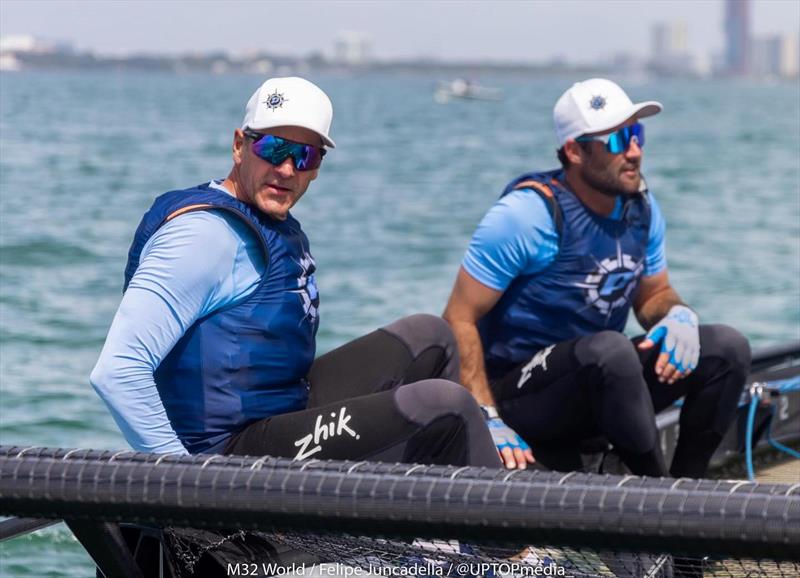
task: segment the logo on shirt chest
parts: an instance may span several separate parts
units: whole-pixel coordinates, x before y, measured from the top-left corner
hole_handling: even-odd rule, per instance
[[[624,253],[618,240],[615,255],[599,261],[596,257],[592,256],[596,266],[594,271],[586,275],[584,281],[573,284],[583,289],[586,307],[592,307],[605,317],[605,322],[608,323],[614,311],[630,304],[633,293],[638,285],[638,281],[644,269],[644,257],[638,261],[630,255]]]

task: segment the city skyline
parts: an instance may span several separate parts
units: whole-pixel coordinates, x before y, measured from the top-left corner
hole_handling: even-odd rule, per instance
[[[310,1],[287,4],[242,1],[193,3],[190,11],[185,2],[138,2],[32,1],[4,0],[0,5],[0,35],[29,34],[42,39],[70,44],[77,50],[108,54],[168,54],[222,52],[235,55],[261,51],[300,56],[314,53],[332,57],[338,39],[345,30],[364,36],[372,56],[379,59],[427,58],[448,61],[496,61],[538,63],[561,60],[579,63],[597,63],[628,53],[647,60],[651,55],[651,30],[660,22],[685,22],[687,52],[710,60],[723,54],[725,6],[722,0],[629,2],[625,1],[591,2],[579,0],[557,3],[548,1],[483,3],[462,1],[440,2],[396,2]],[[789,0],[753,0],[752,5],[752,35],[797,34],[800,27],[800,3]],[[564,26],[540,25],[544,22],[568,23]],[[270,24],[279,17],[279,25]]]

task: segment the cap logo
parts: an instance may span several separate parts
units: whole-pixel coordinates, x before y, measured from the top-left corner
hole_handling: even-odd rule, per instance
[[[591,97],[590,103],[590,107],[594,110],[601,110],[605,108],[607,102],[605,97],[600,95],[596,95]]]
[[[284,96],[275,89],[273,93],[268,96],[267,100],[263,101],[271,111],[282,107],[283,103],[289,101]]]

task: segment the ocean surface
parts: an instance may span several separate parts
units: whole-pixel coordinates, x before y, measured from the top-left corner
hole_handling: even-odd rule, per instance
[[[246,102],[262,77],[104,73],[6,73],[0,76],[0,444],[124,449],[126,443],[87,380],[120,299],[126,252],[139,219],[158,193],[227,176],[231,141]],[[327,156],[319,176],[294,211],[310,238],[321,296],[320,354],[407,313],[441,313],[472,230],[509,179],[524,171],[557,166],[551,112],[558,95],[578,78],[481,78],[481,83],[504,90],[503,102],[455,101],[442,106],[432,98],[436,78],[421,76],[313,77],[332,96],[335,112],[332,136],[339,146]],[[729,323],[743,332],[755,347],[800,339],[800,86],[796,83],[756,84],[745,81],[620,80],[635,100],[656,99],[664,103],[664,113],[647,121],[644,173],[667,218],[667,252],[673,284],[704,322]],[[0,545],[0,573],[4,576],[93,576],[93,564],[63,524]]]

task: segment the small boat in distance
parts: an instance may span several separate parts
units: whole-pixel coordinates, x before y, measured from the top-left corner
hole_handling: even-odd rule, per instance
[[[446,103],[453,99],[492,101],[498,101],[502,100],[502,92],[500,89],[481,86],[470,80],[459,78],[451,81],[440,81],[437,86],[434,93],[434,99],[440,103]]]

